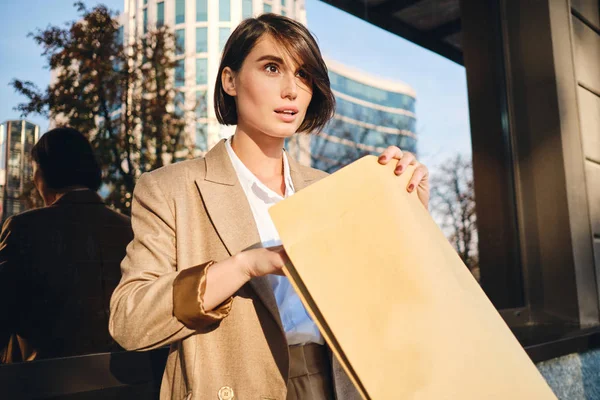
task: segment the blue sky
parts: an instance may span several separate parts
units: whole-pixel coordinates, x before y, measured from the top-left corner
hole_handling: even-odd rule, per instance
[[[463,67],[436,54],[317,0],[306,0],[308,27],[317,38],[322,51],[325,56],[376,76],[405,82],[414,88],[417,94],[416,112],[419,158],[432,167],[456,153],[471,155],[470,134],[465,71]],[[73,6],[74,0],[0,0],[0,7],[3,17],[3,33],[0,38],[0,121],[18,118],[20,114],[12,108],[25,99],[15,93],[8,83],[14,78],[32,81],[43,88],[49,83],[50,73],[44,68],[45,60],[40,54],[41,50],[27,34],[50,24],[59,25],[78,18],[77,12]],[[124,0],[84,0],[89,8],[101,2],[116,11],[123,11]],[[28,116],[29,120],[41,126],[42,133],[47,129],[48,123],[42,116]]]

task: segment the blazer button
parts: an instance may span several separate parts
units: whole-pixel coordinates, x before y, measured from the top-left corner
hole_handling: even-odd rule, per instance
[[[221,387],[218,393],[218,396],[219,400],[233,400],[234,398],[234,392],[232,388],[227,386],[222,386],[224,387]]]

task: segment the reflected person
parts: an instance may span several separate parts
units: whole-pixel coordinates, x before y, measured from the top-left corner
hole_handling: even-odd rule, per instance
[[[107,330],[110,297],[120,278],[120,262],[124,256],[127,244],[132,240],[131,219],[108,208],[97,193],[101,183],[101,171],[90,144],[84,136],[75,129],[64,127],[51,130],[41,137],[32,150],[34,183],[46,206],[7,218],[0,235],[0,340],[2,363],[70,356],[119,350]]]

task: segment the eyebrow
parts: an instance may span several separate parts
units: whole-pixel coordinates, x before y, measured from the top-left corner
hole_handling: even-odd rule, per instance
[[[267,60],[273,61],[282,64],[284,64],[284,62],[282,58],[272,55],[263,55],[265,56],[261,56],[258,60],[257,58],[257,62],[259,62]]]

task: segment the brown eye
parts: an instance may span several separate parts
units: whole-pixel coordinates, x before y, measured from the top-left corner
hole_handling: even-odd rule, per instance
[[[275,64],[270,63],[265,66],[265,70],[269,73],[275,74],[279,72],[278,66]]]
[[[297,73],[297,76],[302,79],[307,80],[309,79],[309,77],[307,73],[303,70],[299,70]]]

